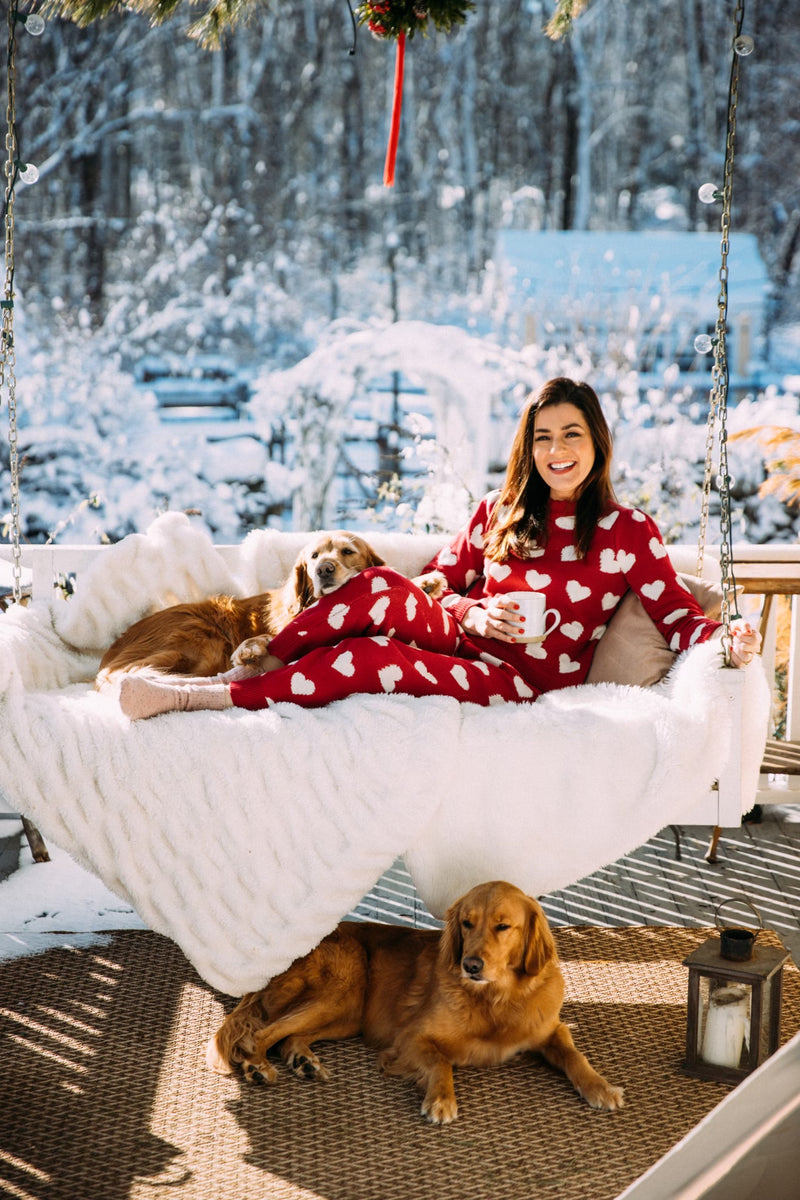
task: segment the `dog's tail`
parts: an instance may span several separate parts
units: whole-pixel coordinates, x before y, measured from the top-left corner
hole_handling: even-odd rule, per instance
[[[208,1068],[220,1074],[227,1075],[232,1073],[233,1067],[229,1060],[220,1051],[217,1040],[218,1034],[214,1034],[209,1040],[206,1046],[206,1064]]]
[[[263,1005],[265,991],[246,993],[234,1009],[226,1016],[221,1026],[209,1041],[206,1048],[206,1063],[209,1068],[220,1074],[230,1074],[239,1063],[253,1052],[255,1045],[254,1036],[263,1026],[267,1018]]]

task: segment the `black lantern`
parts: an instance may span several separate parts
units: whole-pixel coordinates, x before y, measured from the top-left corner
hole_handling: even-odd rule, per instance
[[[758,930],[721,923],[720,912],[723,907],[734,903],[747,905],[764,928],[759,913],[745,897],[734,897],[720,903],[714,918],[721,937],[711,937],[683,961],[689,972],[685,1070],[688,1074],[705,1079],[738,1083],[779,1047],[783,968],[789,957],[787,950],[756,944]]]

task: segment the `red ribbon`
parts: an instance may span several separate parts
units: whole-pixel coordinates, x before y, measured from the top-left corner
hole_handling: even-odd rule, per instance
[[[389,187],[394,186],[396,156],[399,137],[400,121],[401,115],[405,49],[405,33],[401,32],[397,38],[394,90],[390,131],[384,170],[384,186]]]

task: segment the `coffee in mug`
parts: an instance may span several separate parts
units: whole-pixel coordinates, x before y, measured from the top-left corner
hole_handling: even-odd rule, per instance
[[[560,621],[560,614],[557,610],[546,608],[546,596],[542,593],[527,591],[514,591],[505,594],[506,598],[518,604],[520,613],[524,618],[524,625],[514,641],[528,643],[541,641],[556,628]]]

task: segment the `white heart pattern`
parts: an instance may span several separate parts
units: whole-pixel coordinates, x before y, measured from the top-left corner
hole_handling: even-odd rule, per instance
[[[597,523],[599,527],[609,531],[615,523],[619,515],[619,510],[614,510],[598,521]]]
[[[339,603],[335,605],[331,610],[328,616],[328,623],[334,630],[340,630],[349,611],[349,605]]]
[[[525,644],[525,655],[542,660],[547,658],[547,650],[542,642],[537,643],[533,642]]]
[[[396,683],[402,678],[403,673],[401,668],[395,664],[390,664],[379,671],[379,678],[383,691],[388,693],[394,691]]]
[[[580,669],[580,663],[571,660],[567,654],[561,654],[559,660],[559,670],[561,674],[568,674],[576,672]]]
[[[649,547],[654,557],[658,559],[664,558],[667,554],[667,549],[663,542],[656,537],[650,538]]]
[[[426,679],[433,684],[438,684],[438,679],[429,671],[424,662],[417,660],[414,664],[416,670]]]
[[[540,573],[533,568],[525,572],[525,579],[528,586],[534,591],[540,591],[547,587],[552,581],[551,576],[545,573]]]
[[[601,551],[600,562],[600,569],[605,573],[626,573],[632,568],[636,561],[636,555],[620,550],[615,553],[611,548],[606,548]]]
[[[566,585],[566,590],[571,602],[576,603],[587,598],[591,595],[591,589],[583,585],[578,580],[569,580]]]
[[[561,561],[577,561],[577,549],[575,545],[568,545],[561,550]]]
[[[689,614],[689,610],[685,608],[675,610],[663,618],[663,624],[672,624],[681,619]]]
[[[456,682],[463,690],[468,691],[469,689],[469,683],[467,673],[464,667],[460,664],[456,664],[451,669],[451,674]]]
[[[574,621],[567,623],[561,623],[561,629],[562,633],[573,641],[577,641],[584,632],[584,627],[580,622]]]
[[[557,527],[568,530],[571,530],[575,528],[575,517],[572,516],[557,517],[555,523]]]
[[[437,557],[437,565],[443,567],[457,564],[458,560],[457,555],[449,546],[440,551]]]
[[[332,667],[345,677],[351,677],[355,674],[355,670],[352,652],[348,650],[340,654],[333,663]]]
[[[535,694],[531,688],[518,676],[514,676],[514,682],[515,688],[519,696],[524,699],[532,698]]]
[[[371,590],[373,594],[389,589],[389,582],[382,576],[377,575],[373,577],[371,584]]]
[[[315,684],[300,672],[295,672],[291,678],[291,692],[295,695],[309,696],[314,694],[316,690]]]
[[[412,622],[415,616],[418,606],[417,597],[410,592],[407,597],[405,606],[407,619]]]
[[[507,564],[498,563],[493,561],[489,565],[486,570],[486,576],[501,581],[507,577],[511,572],[511,567]]]
[[[666,585],[664,580],[659,579],[648,584],[642,585],[641,590],[642,594],[647,598],[656,601],[662,594]]]
[[[482,550],[484,545],[483,530],[483,526],[480,524],[475,526],[470,536],[469,540],[471,545],[480,550]]]
[[[635,509],[632,512],[632,517],[634,521],[641,522],[645,522],[647,518],[641,510]]]
[[[608,592],[602,598],[601,604],[604,611],[607,611],[614,608],[618,603],[621,598],[614,593]]]
[[[590,640],[599,640],[605,632],[608,627],[604,624],[596,627],[595,628],[590,636]]]
[[[389,596],[384,596],[373,605],[368,614],[372,622],[377,625],[380,625],[386,615],[390,602]]]

